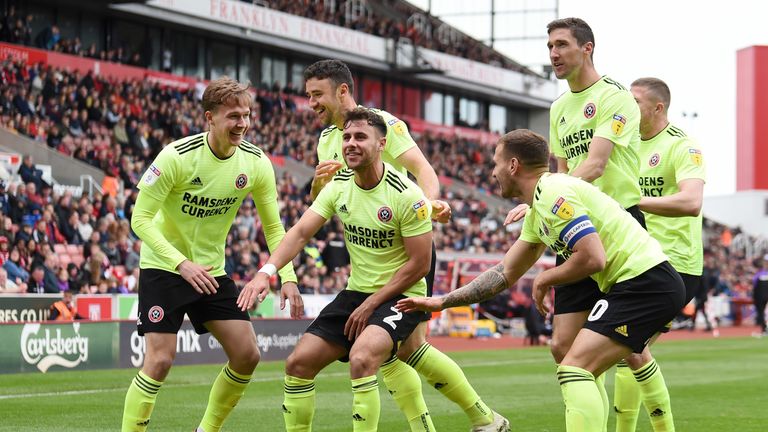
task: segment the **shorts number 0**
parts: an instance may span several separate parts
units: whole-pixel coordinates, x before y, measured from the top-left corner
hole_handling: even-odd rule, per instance
[[[600,319],[608,307],[608,302],[604,299],[600,299],[602,300],[597,301],[590,313],[587,319],[591,322]]]
[[[402,317],[403,316],[402,312],[398,311],[394,306],[390,308],[395,314],[387,317],[382,320],[389,325],[395,330],[397,325],[396,325],[395,321],[399,321]]]

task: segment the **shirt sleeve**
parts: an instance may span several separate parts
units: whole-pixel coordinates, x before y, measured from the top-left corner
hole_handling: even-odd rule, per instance
[[[169,146],[160,153],[143,175],[138,186],[140,190],[134,208],[131,220],[131,225],[135,233],[169,268],[174,269],[187,258],[169,242],[153,222],[154,218],[174,186],[175,182],[181,171],[178,165],[179,159],[173,154],[174,148]]]
[[[565,152],[560,144],[559,134],[557,128],[557,119],[559,112],[556,108],[556,104],[553,104],[550,114],[549,137],[549,141],[550,151],[557,157],[562,158],[566,158]]]
[[[702,151],[694,141],[690,139],[686,139],[676,145],[676,152],[674,160],[675,166],[675,176],[678,183],[683,180],[688,179],[698,179],[705,180],[706,170]]]
[[[398,195],[401,197],[400,204],[400,210],[401,214],[400,223],[400,231],[402,237],[414,237],[432,231],[431,212],[431,206],[428,200],[424,195],[422,190],[415,185],[411,186]]]
[[[596,124],[595,136],[610,140],[616,145],[624,147],[628,147],[639,133],[640,116],[639,107],[629,92],[622,90],[609,94],[600,101],[602,105],[597,114],[598,118]]]
[[[328,221],[335,213],[335,201],[337,194],[337,190],[339,182],[333,180],[324,187],[310,207],[310,209]]]
[[[163,202],[172,190],[178,177],[181,173],[180,160],[178,155],[174,154],[175,150],[172,146],[168,146],[161,151],[145,172],[137,186],[139,190],[148,195]]]
[[[520,236],[519,239],[525,241],[529,243],[543,243],[536,232],[535,223],[536,218],[532,213],[531,209],[527,209],[525,218],[524,218]]]
[[[278,245],[285,235],[285,230],[280,218],[277,197],[276,181],[273,167],[265,152],[263,157],[259,159],[259,168],[258,170],[261,174],[258,181],[255,182],[251,191],[256,209],[261,220],[264,233],[270,253],[277,249]],[[278,271],[283,283],[288,282],[297,282],[297,280],[291,261]]]
[[[391,115],[383,115],[387,126],[386,144],[384,150],[390,157],[394,160],[411,148],[417,146],[416,142],[412,138],[405,123],[401,120]],[[382,111],[380,114],[384,114]]]
[[[174,269],[187,258],[166,239],[153,220],[162,205],[165,198],[161,199],[143,189],[142,189],[138,195],[134,208],[131,220],[131,224],[132,228],[139,238],[154,252],[158,259],[162,260],[169,268]]]

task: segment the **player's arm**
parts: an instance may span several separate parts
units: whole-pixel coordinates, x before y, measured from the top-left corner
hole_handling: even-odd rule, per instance
[[[560,173],[568,173],[567,159],[565,158],[560,157],[556,157],[557,165],[557,172]]]
[[[698,216],[701,211],[703,200],[703,196],[704,180],[700,179],[693,178],[680,181],[678,184],[679,191],[671,195],[659,197],[641,197],[639,207],[642,211],[662,216],[671,217]]]
[[[283,268],[301,251],[315,233],[320,229],[327,219],[309,208],[302,216],[299,221],[285,235],[277,247],[271,254],[266,264],[258,271],[256,275],[242,290],[237,300],[237,305],[243,311],[251,307],[256,300],[263,301],[269,290],[269,278],[275,275],[278,268]],[[296,317],[301,315],[301,311],[293,310],[300,305],[291,304],[291,316]]]
[[[280,218],[277,197],[276,181],[273,167],[267,160],[259,170],[262,174],[260,178],[251,191],[256,209],[259,216],[270,253],[273,253],[281,242],[285,235],[285,230]],[[284,267],[278,267],[280,276],[283,283],[290,282],[297,283],[297,278],[290,260]]]
[[[589,147],[588,157],[570,173],[573,177],[578,177],[587,182],[592,182],[602,176],[604,172],[612,152],[614,144],[613,142],[605,138],[594,136]],[[560,171],[560,162],[558,159],[558,171]]]
[[[403,293],[428,274],[431,265],[432,237],[432,230],[425,233],[411,237],[403,237],[403,245],[408,259],[404,265],[400,267],[390,280],[376,292],[367,297],[365,301],[355,309],[346,322],[344,333],[353,341],[364,329],[373,311],[383,303]]]
[[[452,307],[474,304],[493,297],[516,282],[539,258],[546,248],[542,243],[532,243],[522,240],[517,240],[506,253],[502,262],[482,273],[465,286],[456,289],[446,296],[426,298],[409,298],[398,301],[397,308],[405,313],[415,310],[436,311]]]
[[[402,166],[416,178],[417,183],[431,203],[433,208],[433,218],[441,223],[447,223],[451,215],[451,209],[447,202],[440,200],[439,181],[436,173],[419,148],[414,146],[399,155],[396,159]]]

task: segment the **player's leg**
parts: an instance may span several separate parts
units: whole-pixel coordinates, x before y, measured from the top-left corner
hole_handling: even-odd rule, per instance
[[[569,285],[555,288],[554,304],[553,333],[550,349],[555,361],[558,366],[569,350],[578,333],[583,326],[591,309],[603,296],[595,281],[589,277]],[[610,403],[605,386],[605,375],[595,376],[598,390],[600,394],[605,413],[604,428],[607,432],[607,425]],[[562,259],[559,255],[556,259],[558,265],[562,264]]]
[[[321,370],[331,363],[346,355],[348,349],[308,332],[303,334],[298,343],[286,361],[285,370],[284,393],[284,399],[282,407],[285,426],[287,432],[310,432],[315,408],[315,388],[314,379]]]
[[[216,432],[220,431],[226,419],[242,397],[251,380],[253,372],[260,359],[260,354],[256,342],[255,334],[251,322],[242,320],[213,320],[205,323],[205,327],[214,335],[221,345],[228,357],[228,362],[218,374],[211,388],[207,407],[199,426],[197,432]]]
[[[181,327],[187,306],[201,297],[180,276],[173,273],[152,269],[140,269],[139,300],[137,326],[138,334],[145,337],[146,352],[143,366],[131,383],[125,397],[122,425],[122,432],[141,432],[146,430],[155,404],[156,397],[172,365],[176,351],[176,334]]]
[[[647,346],[642,353],[634,353],[618,363],[614,383],[614,410],[616,414],[616,432],[634,432],[639,414],[640,404],[644,405],[649,414],[656,413],[651,418],[654,431],[673,430],[673,420],[670,396],[662,373]],[[703,282],[701,275],[680,274],[685,287],[685,305],[696,296]],[[637,372],[641,370],[652,372],[644,374],[638,378]],[[669,332],[669,325],[662,332]],[[693,318],[694,324],[696,317],[695,312]],[[655,336],[649,344],[655,341]]]
[[[240,310],[236,306],[238,290],[234,282],[227,276],[216,277],[219,286],[216,294],[204,296],[189,306],[187,313],[197,333],[202,334],[211,332],[221,345],[228,357],[228,362],[219,373],[212,385],[206,410],[198,428],[199,432],[218,432],[226,419],[241,398],[251,379],[254,370],[260,358],[254,331],[248,313]]]
[[[380,366],[390,355],[393,349],[393,342],[386,330],[375,325],[368,325],[355,341],[349,354],[350,374],[353,396],[353,431],[358,432],[377,431],[380,414],[380,401],[376,373]]]
[[[367,330],[371,327],[377,327],[387,332],[391,340],[389,345],[392,349],[389,354],[393,357],[381,365],[383,379],[389,383],[396,382],[402,384],[397,375],[392,376],[393,370],[407,371],[411,374],[415,375],[419,385],[410,389],[410,393],[399,394],[390,392],[408,421],[410,430],[414,432],[435,431],[434,426],[421,392],[420,381],[414,369],[407,365],[396,357],[394,347],[401,345],[407,340],[424,320],[424,314],[419,312],[409,313],[400,313],[395,307],[396,302],[405,296],[399,296],[378,307],[369,318]],[[400,391],[409,391],[408,387],[400,385],[396,389]],[[403,366],[391,370],[391,364],[399,364]]]
[[[145,336],[146,350],[144,364],[131,383],[125,397],[122,425],[122,432],[141,432],[146,431],[154,408],[156,397],[172,365],[176,350],[176,333],[147,333]]]
[[[594,331],[585,328],[580,331],[567,354],[558,367],[557,374],[566,408],[566,431],[571,432],[601,432],[605,426],[605,410],[595,377],[601,375],[619,360],[631,352],[630,348]]]
[[[332,302],[326,306],[309,326],[286,361],[284,389],[283,416],[287,432],[310,432],[315,408],[315,390],[314,379],[319,372],[329,364],[346,356],[353,344],[343,335],[344,326],[350,314],[364,299],[360,294],[344,290],[337,295]]]
[[[404,361],[426,379],[429,384],[450,400],[459,406],[465,413],[476,431],[484,431],[483,427],[499,426],[492,430],[507,430],[509,424],[508,420],[488,407],[479,396],[467,379],[460,367],[448,356],[429,344],[426,340],[427,329],[430,315],[425,313],[423,320],[406,340],[401,345],[396,357]],[[433,243],[432,265],[426,279],[428,287],[428,296],[432,295],[436,265],[436,251]],[[385,377],[385,384],[388,388],[401,386],[407,388],[413,387],[408,385],[409,381],[418,380],[420,392],[420,381],[416,375],[412,376],[408,374],[407,379],[390,384]]]

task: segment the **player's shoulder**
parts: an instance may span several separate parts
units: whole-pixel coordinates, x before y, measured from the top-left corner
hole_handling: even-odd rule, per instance
[[[332,183],[338,183],[345,184],[349,182],[354,178],[354,170],[347,168],[343,168],[336,172],[332,178]]]
[[[384,180],[388,187],[396,191],[397,193],[411,195],[417,188],[420,194],[421,192],[417,185],[404,174],[397,171],[390,165],[385,163],[386,167],[383,180]]]
[[[171,143],[162,150],[180,156],[196,153],[199,149],[204,149],[206,140],[205,137],[206,131],[198,134],[182,138]]]
[[[239,149],[246,153],[245,154],[249,155],[258,159],[262,159],[262,158],[266,159],[264,151],[254,144],[249,142],[245,140],[242,140],[239,146]]]
[[[606,89],[614,92],[618,91],[621,92],[625,92],[629,93],[629,89],[622,84],[616,80],[607,76],[602,76],[599,82],[600,86]]]
[[[331,125],[321,131],[320,138],[322,139],[326,138],[331,135],[334,131],[338,131],[339,130],[337,126],[335,125]]]

